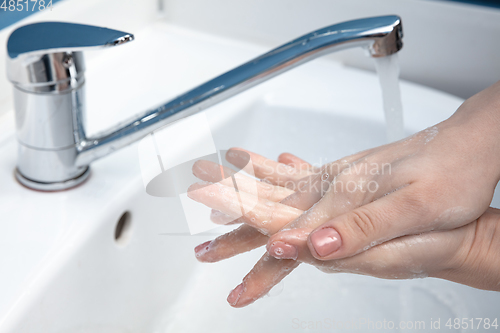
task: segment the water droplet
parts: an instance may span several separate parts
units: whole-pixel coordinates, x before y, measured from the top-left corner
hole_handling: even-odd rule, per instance
[[[329,174],[328,173],[324,173],[321,178],[324,182],[325,181],[329,178]]]
[[[277,247],[274,251],[275,254],[279,256],[283,255],[284,252],[282,248],[281,247]]]

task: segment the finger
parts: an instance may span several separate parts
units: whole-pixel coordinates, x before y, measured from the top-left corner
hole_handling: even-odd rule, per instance
[[[190,186],[188,190],[188,197],[207,206],[220,211],[234,218],[245,217],[245,223],[253,227],[266,234],[273,234],[278,231],[280,227],[295,219],[302,214],[301,210],[282,204],[259,198],[244,192],[237,192],[234,188],[225,186],[219,183],[209,185],[196,183]]]
[[[361,195],[361,202],[357,202],[360,196],[352,195],[352,193],[346,193],[335,191],[335,184],[331,183],[326,183],[330,186],[327,191],[333,191],[334,196],[331,196],[329,200],[319,202],[314,208],[309,210],[297,219],[281,229],[281,231],[270,238],[267,245],[268,252],[276,258],[289,259],[295,259],[299,258],[299,253],[306,253],[309,259],[315,261],[316,259],[311,255],[307,245],[307,238],[310,232],[315,228],[327,222],[332,218],[347,213],[353,209],[363,204],[367,197],[369,200],[372,196]],[[337,241],[340,237],[332,233],[330,241]],[[323,173],[321,179],[325,178]],[[319,175],[316,180],[319,180]]]
[[[315,261],[316,259],[311,255],[307,245],[307,240],[310,233],[313,229],[311,228],[297,228],[295,229],[281,231],[269,238],[266,248],[267,252],[276,259],[288,259],[297,260],[310,263]]]
[[[197,160],[193,165],[192,170],[194,175],[198,178],[204,181],[215,183],[215,182],[219,182],[236,174],[237,172],[232,169],[207,160]]]
[[[228,297],[228,301],[232,306],[239,307],[246,306],[264,295],[277,283],[285,276],[298,266],[299,262],[292,260],[281,260],[273,266],[267,267],[263,262],[274,262],[265,255],[245,278],[243,283],[235,288]],[[281,201],[296,207],[300,206],[308,208],[313,205],[319,197],[318,194],[320,190],[311,189],[307,189],[303,191],[299,191]],[[312,177],[317,182],[321,181],[321,177]],[[356,158],[356,155],[351,158]]]
[[[266,269],[259,269],[263,259],[261,259],[252,272],[245,278],[244,282],[233,291],[228,298],[228,301],[234,306],[244,306],[252,302],[266,293],[276,282],[273,281],[272,277],[283,275],[283,271],[277,266]],[[298,262],[294,261],[295,263],[288,264],[291,260],[280,260],[287,264],[287,270],[285,275],[298,266]],[[304,244],[304,235],[302,235],[302,244]],[[309,251],[301,251],[304,253],[309,253]],[[278,282],[283,277],[276,279]],[[313,258],[311,260],[319,261]],[[257,283],[252,284],[255,280]],[[291,197],[287,197],[286,201]],[[260,272],[256,274],[254,271]],[[310,195],[308,190],[307,195]],[[254,287],[249,288],[249,285]],[[289,256],[293,258],[293,255]]]
[[[295,168],[301,170],[306,170],[316,172],[317,170],[311,164],[300,158],[292,154],[288,153],[281,153],[278,158],[278,162]]]
[[[232,148],[227,152],[226,157],[227,161],[239,168],[244,170],[248,173],[255,175],[257,178],[264,179],[275,185],[296,189],[295,183],[301,179],[314,173],[308,170],[301,170],[266,158],[262,156],[245,150],[240,148]],[[253,170],[248,170],[250,168]]]
[[[195,248],[195,255],[198,260],[202,262],[215,262],[232,257],[238,254],[252,250],[266,244],[268,237],[259,232],[255,229],[247,225],[243,225],[238,228],[230,232],[220,236],[213,240],[199,245]]]
[[[287,275],[291,273],[300,263],[295,260],[279,260],[275,259],[268,254],[265,254],[244,279],[242,283],[233,290],[228,297],[228,302],[235,307],[243,307],[252,303],[266,294]],[[295,207],[302,206],[302,207],[315,204],[309,199],[314,196],[315,192],[307,191],[298,191],[281,202]],[[304,244],[306,244],[307,235],[305,235]]]
[[[361,152],[329,164],[323,167],[320,172],[309,176],[297,182],[298,191],[286,198],[288,204],[303,210],[308,210],[317,203],[321,204],[320,199],[330,191],[335,191],[335,203],[331,206],[346,207],[357,201],[353,200],[348,200],[343,192],[343,184],[340,184],[336,179],[339,175],[351,167],[353,163],[364,158],[368,152]],[[294,221],[285,228],[288,229],[300,226],[304,226],[309,219],[310,215],[317,214],[314,210],[299,219],[301,221]],[[384,189],[377,187],[377,191],[381,191]]]
[[[248,305],[265,295],[278,283],[295,268],[297,267],[299,263],[293,260],[279,260],[272,257],[265,253],[249,273],[244,278],[242,283],[235,288],[229,295],[227,299],[228,303],[234,307],[243,307]]]
[[[297,182],[298,190],[283,200],[282,199],[282,203],[286,204],[291,206],[305,211],[309,209],[314,205],[321,199],[328,188],[330,184],[322,179],[322,174],[317,174]]]
[[[279,265],[265,269],[262,269],[262,259],[247,277],[244,283],[236,288],[231,294],[228,299],[235,306],[243,306],[248,304],[265,294],[278,282],[299,264],[295,262],[287,262],[284,270],[283,271]],[[310,193],[303,192],[298,195],[289,197],[284,200],[289,204],[294,205],[294,204],[303,203],[304,197],[310,196]],[[200,245],[201,248],[207,249],[201,257],[201,261],[209,252],[212,256],[218,251],[212,250],[214,245],[206,246]],[[234,255],[234,247],[226,247],[231,249],[230,254],[223,253],[215,259],[215,260],[219,260],[225,256],[226,257]],[[262,243],[254,244],[252,246],[260,246],[266,240],[262,239]],[[269,280],[269,277],[280,277],[277,279],[273,279]],[[205,259],[215,261],[213,257]],[[232,237],[237,238],[233,235],[227,235],[232,238]],[[220,244],[224,242],[228,238],[225,238]],[[310,205],[314,204],[310,201]],[[242,299],[240,296],[244,294]],[[283,261],[279,264],[283,264]]]
[[[308,245],[311,252],[315,258],[323,260],[337,259],[351,256],[383,242],[400,236],[428,231],[431,227],[431,223],[427,223],[433,216],[425,203],[420,200],[418,186],[408,186],[391,194],[339,216],[317,227],[309,236]]]
[[[259,231],[249,225],[244,225],[239,228],[228,233],[216,239],[214,244],[218,244],[220,246],[211,246],[206,248],[200,245],[200,247],[205,249],[203,256],[197,258],[203,262],[205,255],[212,262],[226,259],[232,256],[252,250],[248,245],[251,244],[255,248],[259,247],[267,243],[268,238]],[[292,195],[284,199],[281,203],[296,208],[309,209],[315,203],[308,196],[306,192],[297,192]],[[230,223],[243,223],[247,222],[245,217],[238,218],[236,220],[232,217],[219,211],[213,209],[212,220],[218,224],[227,224],[228,221],[233,221]],[[280,229],[284,226],[290,221],[282,221],[282,225],[277,225],[275,220],[275,228]],[[241,232],[245,231],[245,242],[241,243]],[[255,243],[248,243],[252,237],[258,238]],[[260,216],[255,218],[257,223],[262,223]],[[214,211],[216,216],[214,221]],[[230,252],[225,250],[230,248]]]
[[[308,235],[311,230],[306,228],[302,229],[296,229],[278,233],[270,239],[267,248],[269,254],[278,259],[293,259],[310,264],[327,273],[343,272],[369,275],[381,278],[392,279],[403,279],[430,276],[436,276],[441,272],[456,265],[454,259],[469,235],[474,232],[476,221],[466,226],[448,231],[438,231],[421,234],[400,237],[373,247],[368,250],[351,257],[327,261],[314,258],[308,248],[307,243]],[[297,252],[292,253],[290,248]]]
[[[261,198],[267,199],[273,201],[280,201],[294,192],[292,190],[282,187],[263,182],[256,181],[256,180],[235,171],[231,169],[210,161],[200,160],[193,164],[193,174],[201,180],[213,183],[217,182],[230,187],[236,186],[238,190],[257,195]]]
[[[306,229],[304,230],[290,230],[290,232],[295,234],[296,240],[298,241],[297,246],[301,245],[303,250],[294,252],[295,247],[287,248],[284,246],[278,248],[275,243],[273,248],[270,252],[278,253],[293,260],[280,260],[280,265],[262,268],[262,259],[247,276],[242,284],[235,288],[228,298],[228,301],[234,306],[241,307],[249,304],[266,294],[271,288],[285,276],[298,266],[299,262],[294,259],[302,252],[302,259],[311,262],[317,262],[321,265],[322,261],[315,259],[307,248],[307,236],[312,229]],[[312,187],[302,191],[298,191],[281,202],[298,207],[308,209],[321,197],[321,189]],[[321,174],[313,178],[313,183],[320,183],[324,181]],[[359,159],[362,153],[349,157],[353,160]],[[348,164],[350,160],[345,158],[344,164]],[[280,266],[284,264],[285,272]],[[286,252],[291,249],[293,252]],[[339,168],[340,173],[343,168]],[[296,220],[288,225],[292,225]]]
[[[363,274],[386,279],[401,279],[420,278],[430,276],[437,276],[441,271],[451,268],[453,258],[460,249],[470,228],[474,228],[474,224],[448,231],[437,231],[400,237],[373,247],[355,256],[338,260],[333,267],[323,264],[317,267],[325,271],[330,270]]]
[[[225,225],[240,224],[245,222],[244,218],[239,218],[235,219],[232,217],[220,211],[213,209],[212,210],[210,216],[211,221],[216,224],[223,225]]]
[[[268,238],[259,231],[249,225],[244,225],[239,228],[228,233],[214,240],[219,246],[211,246],[205,249],[204,255],[197,259],[204,261],[203,257],[208,256],[210,262],[226,259],[232,256],[252,250],[248,245],[251,244],[255,248],[259,247],[267,243]],[[282,204],[288,205],[292,207],[306,207],[303,209],[308,209],[315,203],[311,201],[308,207],[306,203],[310,201],[305,192],[301,193],[297,192],[291,196],[283,200]],[[234,218],[219,211],[216,211],[218,215],[222,215],[221,221],[215,221],[212,217],[212,221],[219,224],[223,224],[230,220],[234,223],[247,223],[246,218],[242,217],[234,220]],[[282,221],[282,225],[278,225],[275,220],[275,229],[280,229],[290,222]],[[245,242],[241,243],[241,232],[245,231]],[[249,243],[249,241],[253,237],[258,238],[255,243]],[[256,218],[256,223],[261,223],[260,216]],[[229,252],[225,249],[231,249]],[[201,248],[206,248],[202,246]]]
[[[213,262],[226,259],[238,254],[246,252],[259,247],[267,243],[267,237],[253,227],[244,225],[239,228],[217,238],[211,242],[204,243],[196,247],[198,260],[202,261]],[[315,202],[310,202],[307,198],[306,193],[296,193],[284,199],[281,203],[300,209],[298,206],[306,207],[304,209],[310,208]],[[235,220],[234,218],[217,210],[212,210],[211,219],[214,223],[221,224],[245,223],[245,216]],[[211,166],[209,163],[204,166]],[[201,164],[200,166],[204,168]]]

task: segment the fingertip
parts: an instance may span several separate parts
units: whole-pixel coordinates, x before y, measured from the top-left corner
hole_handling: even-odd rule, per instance
[[[199,261],[203,261],[202,258],[210,249],[210,244],[211,246],[212,241],[207,241],[195,247],[194,252],[195,252],[195,256]]]
[[[222,180],[221,176],[219,171],[220,167],[219,165],[213,162],[205,160],[197,160],[192,167],[192,172],[194,176],[204,181],[211,181],[216,182]]]
[[[297,260],[298,256],[298,250],[296,246],[280,241],[276,241],[269,244],[268,244],[267,248],[267,252],[272,256],[277,259],[288,259]]]
[[[230,158],[236,156],[233,154],[237,154],[246,153],[248,156],[248,151],[242,148],[238,147],[232,147],[226,151],[226,157],[229,161]]]
[[[310,168],[311,164],[298,157],[293,154],[287,152],[280,154],[278,157],[278,162],[301,170],[306,170]]]
[[[209,161],[200,159],[200,160],[195,161],[192,167],[193,173],[196,172],[203,171],[207,168],[214,165],[216,163]]]
[[[234,150],[243,151],[247,151],[246,149],[239,147],[232,147],[228,149],[230,150]]]
[[[195,199],[194,192],[200,188],[198,184],[197,186],[197,183],[190,185],[187,190],[187,196],[192,199]]]
[[[270,238],[267,244],[266,248],[269,254],[270,255],[277,259],[288,259],[297,260],[301,254],[304,249],[307,249],[306,242],[311,229],[307,228],[299,228],[282,231],[277,233]]]
[[[283,152],[285,153],[281,153],[278,157],[278,162],[286,164],[290,162],[290,156],[291,154],[287,152]]]
[[[238,307],[238,302],[245,289],[243,283],[241,283],[233,289],[230,293],[227,298],[227,302],[233,307]]]
[[[245,297],[246,295],[247,289],[246,285],[244,281],[233,289],[230,293],[227,298],[227,302],[234,308],[241,308],[246,306],[254,302],[257,299],[249,297]]]
[[[214,184],[210,182],[198,182],[189,186],[187,190],[187,196],[192,199],[194,199],[194,193],[199,190],[207,186],[212,185]]]
[[[198,160],[196,161],[195,161],[192,167],[193,172],[194,174],[195,170],[199,170],[203,164],[202,160]]]
[[[244,168],[249,162],[250,160],[250,156],[249,152],[244,149],[236,147],[232,148],[230,148],[226,153],[226,160],[232,164],[240,168]]]

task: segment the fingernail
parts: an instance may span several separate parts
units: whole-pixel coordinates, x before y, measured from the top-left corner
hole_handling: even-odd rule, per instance
[[[198,191],[208,186],[214,185],[214,183],[206,181],[200,181],[189,186],[187,190],[187,196],[192,199],[196,201],[198,199],[195,197],[203,195],[206,192],[200,191]]]
[[[298,256],[298,250],[295,246],[279,241],[277,241],[272,243],[268,250],[268,253],[272,256],[278,259],[291,259],[296,260]]]
[[[196,174],[203,173],[201,174],[206,174],[206,172],[203,168],[202,166],[203,162],[201,160],[197,160],[193,165],[192,170],[193,174],[196,176]]]
[[[324,228],[317,231],[310,235],[311,242],[316,252],[322,257],[329,255],[339,249],[342,243],[341,238],[339,234],[335,229],[331,228]]]
[[[209,181],[214,183],[219,182],[223,179],[221,173],[221,166],[215,163],[204,160],[197,160],[193,165],[192,169],[193,175],[201,179],[205,178],[211,180]]]
[[[236,305],[242,294],[244,290],[244,288],[243,283],[241,283],[231,291],[231,292],[227,298],[228,303],[233,306]]]
[[[207,252],[209,251],[210,247],[211,241],[207,241],[207,242],[201,244],[195,247],[194,252],[195,250],[195,255],[197,258],[203,255]]]
[[[250,156],[247,152],[236,149],[229,149],[226,155],[226,159],[231,163],[236,166],[242,169],[248,164],[250,160]]]

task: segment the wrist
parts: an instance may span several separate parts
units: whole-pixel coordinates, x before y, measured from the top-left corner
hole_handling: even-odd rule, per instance
[[[461,246],[450,261],[448,266],[435,275],[436,277],[467,285],[476,288],[488,290],[500,291],[500,210],[492,208],[490,208],[477,220],[462,228],[467,228],[467,234]]]
[[[448,130],[451,134],[456,144],[459,148],[463,156],[469,161],[477,161],[480,165],[482,169],[482,173],[492,177],[495,182],[494,186],[500,179],[500,81],[466,100],[452,116],[447,120],[440,124],[443,130]]]

